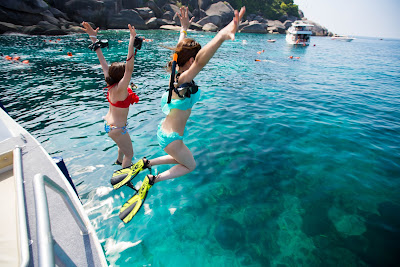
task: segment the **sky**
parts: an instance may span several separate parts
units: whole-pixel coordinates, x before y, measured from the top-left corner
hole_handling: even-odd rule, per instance
[[[294,0],[294,3],[298,5],[300,10],[302,10],[306,18],[317,23],[326,28],[331,32],[342,35],[361,36],[388,38],[395,38],[400,39],[400,0]]]

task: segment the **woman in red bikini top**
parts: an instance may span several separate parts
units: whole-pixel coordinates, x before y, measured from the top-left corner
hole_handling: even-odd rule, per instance
[[[105,130],[118,146],[118,155],[116,164],[121,164],[123,168],[130,167],[133,156],[133,149],[131,139],[127,129],[127,119],[129,111],[129,106],[139,101],[138,97],[128,86],[130,82],[134,65],[134,42],[136,34],[134,26],[128,25],[130,32],[130,38],[126,63],[118,62],[114,62],[109,67],[99,46],[93,46],[94,51],[95,50],[101,65],[107,85],[107,95],[106,97],[109,103],[109,109],[107,114],[104,118],[105,122]],[[89,34],[89,36],[94,44],[97,40],[98,27],[95,31],[87,22],[82,22],[83,27],[82,30]]]

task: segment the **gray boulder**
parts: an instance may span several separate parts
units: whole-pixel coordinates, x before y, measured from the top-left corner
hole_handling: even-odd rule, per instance
[[[47,3],[42,0],[18,0],[20,1],[12,0],[1,0],[0,5],[0,6],[10,10],[14,10],[19,12],[23,12],[35,14],[48,10],[49,7],[48,7]]]
[[[23,27],[19,25],[15,25],[11,23],[4,22],[0,22],[0,34],[3,34],[9,32],[21,32],[23,28]]]
[[[45,20],[41,14],[37,13],[31,13],[19,12],[15,10],[9,10],[1,6],[0,7],[0,15],[1,21],[6,22],[17,25],[28,26],[34,25],[43,20]]]
[[[172,21],[174,16],[174,13],[170,11],[166,11],[163,15],[162,18],[167,20]]]
[[[200,9],[194,9],[192,13],[194,17],[194,20],[192,21],[196,22],[203,18],[207,16],[204,10]]]
[[[165,11],[169,11],[173,13],[174,15],[181,10],[180,9],[178,6],[177,6],[173,4],[165,4],[163,7],[163,8]]]
[[[80,26],[80,24],[74,22],[68,21],[62,18],[60,18],[60,21],[61,29],[68,29],[72,26]]]
[[[290,27],[291,27],[291,26],[293,22],[289,20],[286,20],[283,24],[286,30]]]
[[[96,26],[104,26],[106,17],[103,12],[104,8],[104,2],[99,2],[95,0],[71,0],[65,3],[64,10],[71,19],[76,22],[87,21],[93,22]]]
[[[147,29],[148,27],[145,22],[140,16],[139,13],[134,10],[121,10],[121,12],[115,15],[108,19],[108,28],[115,29],[127,29],[129,24],[133,25],[136,29]]]
[[[225,26],[229,23],[230,23],[234,15],[234,10],[230,4],[229,3],[220,1],[220,2],[211,5],[206,11],[207,16],[220,16],[221,18],[221,25],[216,25],[221,27]]]
[[[158,7],[161,7],[168,3],[170,0],[154,0],[154,1]]]
[[[246,20],[251,21],[255,20],[253,19],[258,15],[254,14],[249,14],[248,16],[247,14]]]
[[[214,32],[216,32],[218,30],[218,26],[217,26],[212,23],[209,23],[205,24],[202,28],[203,31]]]
[[[253,20],[256,21],[260,22],[261,23],[265,23],[268,21],[261,16],[258,15],[254,17]]]
[[[190,29],[194,30],[201,31],[203,26],[197,23],[193,22],[192,22],[189,28]]]
[[[298,18],[294,16],[283,15],[279,20],[283,23],[288,20],[293,22],[299,19],[300,18]]]
[[[240,32],[247,33],[267,33],[267,31],[264,26],[264,25],[256,21],[252,21],[248,26],[244,26],[240,31]]]
[[[314,25],[311,30],[312,30],[313,34],[311,35],[318,36],[328,36],[329,34],[329,33],[328,29],[324,27],[319,24],[309,20],[303,20],[303,22]]]
[[[244,22],[240,22],[238,28],[239,31],[245,27],[249,25],[249,21],[247,20]]]
[[[143,20],[147,20],[153,17],[154,17],[154,12],[148,7],[144,7],[140,8],[137,8],[135,9],[143,19]]]
[[[199,19],[201,19],[207,16],[206,12],[202,9],[200,9],[199,12]]]
[[[267,29],[268,33],[273,34],[278,34],[279,32],[278,28],[274,26],[270,27],[267,27]]]
[[[150,18],[147,22],[146,20],[146,24],[148,28],[149,29],[155,29],[159,28],[158,21],[157,23],[157,18],[155,17]]]
[[[165,25],[169,25],[174,26],[176,25],[175,22],[171,21],[172,20],[161,19],[157,19],[157,22],[159,26]]]
[[[174,20],[177,25],[181,25],[180,22],[179,16],[175,13],[174,17],[173,18],[173,22]],[[189,11],[188,15],[190,19],[193,17],[191,13]]]
[[[53,14],[48,10],[45,11],[40,14],[43,16],[44,20],[49,22],[50,23],[54,25],[58,25],[60,24],[59,20],[55,18]]]
[[[270,32],[277,33],[282,33],[282,34],[286,32],[286,28],[284,24],[278,20],[268,20],[268,29]]]
[[[46,21],[41,21],[43,22],[39,22],[37,25],[24,27],[22,32],[26,34],[33,35],[65,35],[68,33],[64,30],[63,30],[55,25],[51,24],[50,23]]]
[[[58,9],[57,8],[49,7],[49,11],[53,14],[54,17],[58,19],[63,18],[61,19],[69,20],[66,14],[62,12]]]
[[[103,11],[103,17],[110,17],[115,14],[119,13],[122,9],[122,5],[118,1],[112,0],[103,0],[104,4]]]
[[[298,12],[298,16],[301,20],[302,18],[303,20],[304,16],[303,10],[302,12],[299,8]]]
[[[206,10],[211,4],[215,2],[216,1],[210,0],[198,0],[198,5],[200,9]]]
[[[162,11],[156,3],[152,0],[151,0],[147,2],[147,7],[149,7],[154,13],[155,17],[160,18],[163,16],[163,12]]]
[[[202,19],[197,22],[198,24],[203,26],[208,23],[211,23],[217,26],[217,27],[221,27],[222,23],[221,20],[222,20],[221,16],[215,15],[210,15],[212,16],[208,16]]]
[[[198,1],[199,0],[188,0],[188,1],[187,5],[185,2],[185,5],[189,6],[193,11],[193,9],[197,9],[199,8]]]
[[[122,8],[125,9],[133,9],[138,8],[143,6],[143,2],[145,1],[141,0],[122,0],[122,4]],[[121,0],[118,0],[120,1],[121,1]]]
[[[161,28],[160,29],[168,30],[179,31],[180,31],[181,27],[180,26],[172,25],[163,25],[159,27]]]
[[[79,26],[71,26],[66,30],[70,33],[82,33],[81,27]]]

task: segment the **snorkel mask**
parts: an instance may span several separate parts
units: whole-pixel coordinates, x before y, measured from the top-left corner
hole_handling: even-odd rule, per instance
[[[95,51],[99,48],[103,48],[107,47],[108,49],[109,45],[108,40],[104,39],[102,40],[96,40],[96,42],[88,46],[92,51]]]

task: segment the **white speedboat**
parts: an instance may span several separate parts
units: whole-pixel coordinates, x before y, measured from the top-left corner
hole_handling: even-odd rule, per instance
[[[336,34],[332,36],[331,39],[334,40],[342,41],[346,42],[350,42],[355,39],[355,38],[343,35],[336,35]]]
[[[94,230],[73,187],[65,176],[39,142],[0,108],[0,206],[2,214],[0,221],[0,260],[2,266],[108,266],[102,247]]]
[[[302,22],[304,21],[297,21],[293,22],[292,26],[287,30],[286,39],[287,43],[294,45],[306,46],[310,44],[310,37],[312,34],[311,27],[312,29],[313,25]]]

